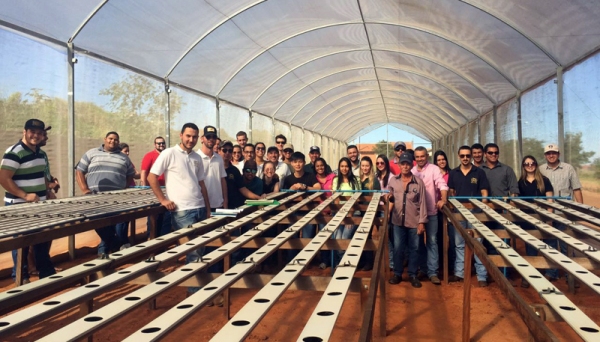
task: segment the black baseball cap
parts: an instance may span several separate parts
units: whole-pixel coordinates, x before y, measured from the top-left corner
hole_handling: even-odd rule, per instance
[[[30,119],[28,120],[27,120],[24,126],[25,131],[26,130],[29,129],[36,129],[45,130],[45,125],[43,121],[36,119]],[[50,129],[51,127],[47,128]]]
[[[399,158],[399,163],[406,162],[412,163],[414,160],[414,158],[412,154],[408,153],[405,152],[404,154],[403,152]]]
[[[320,153],[320,148],[317,146],[311,146],[309,150],[309,154],[310,153],[316,152],[320,154],[321,152]]]
[[[279,152],[279,149],[275,146],[271,146],[267,149],[267,153],[269,153],[273,151],[278,152]]]
[[[210,136],[214,136],[218,138],[217,131],[217,129],[213,126],[205,126],[203,136],[206,137]]]

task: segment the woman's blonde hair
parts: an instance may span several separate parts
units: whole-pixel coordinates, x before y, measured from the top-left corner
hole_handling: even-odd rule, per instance
[[[520,181],[521,181],[525,182],[527,177],[527,172],[524,165],[526,159],[531,159],[535,162],[536,168],[534,172],[534,179],[536,180],[536,184],[538,189],[542,195],[545,195],[545,188],[544,184],[543,177],[539,169],[539,166],[537,161],[536,158],[531,155],[526,155],[528,156],[523,157],[521,165],[521,172]]]
[[[362,164],[363,161],[367,161],[369,163],[370,167],[370,171],[368,175],[368,181],[365,186],[366,187],[362,190],[373,190],[375,178],[374,168],[373,167],[373,163],[370,157],[366,156],[362,156],[360,163]],[[363,173],[361,168],[361,179],[363,174]]]

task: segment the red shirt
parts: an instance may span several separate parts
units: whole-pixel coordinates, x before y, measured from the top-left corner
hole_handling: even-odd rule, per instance
[[[143,157],[141,165],[141,170],[146,172],[148,175],[150,172],[150,170],[152,166],[155,162],[159,156],[161,154],[156,150],[154,150],[149,152]],[[165,186],[165,181],[164,174],[163,174],[158,177],[158,179],[160,186]]]
[[[399,165],[397,164],[396,163],[394,159],[393,159],[389,161],[389,163],[390,173],[396,176],[400,174],[401,173]]]

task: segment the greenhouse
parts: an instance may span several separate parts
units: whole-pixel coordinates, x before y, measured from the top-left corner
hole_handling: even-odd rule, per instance
[[[557,144],[562,158],[579,172],[587,204],[600,206],[600,143],[598,139],[600,113],[600,0],[567,0],[491,1],[479,0],[183,0],[167,1],[145,0],[3,0],[0,9],[0,144],[6,149],[21,138],[25,121],[36,117],[52,127],[46,151],[54,176],[62,181],[61,198],[81,195],[73,171],[84,152],[100,145],[107,132],[117,131],[130,146],[132,162],[138,165],[158,135],[166,138],[167,147],[177,145],[182,124],[215,125],[222,140],[235,140],[237,131],[247,131],[249,141],[274,145],[276,136],[282,133],[295,148],[307,154],[311,146],[319,146],[324,159],[334,166],[347,153],[347,146],[374,130],[390,126],[430,142],[432,151],[445,150],[450,167],[459,166],[458,148],[464,145],[498,143],[501,160],[519,173],[523,156],[532,155],[543,162],[545,145]],[[393,143],[397,138],[390,136],[381,138]]]

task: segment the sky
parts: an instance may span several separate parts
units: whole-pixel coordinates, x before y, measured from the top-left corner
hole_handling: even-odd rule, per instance
[[[401,141],[408,142],[413,142],[413,146],[423,146],[427,148],[431,148],[431,142],[420,137],[419,137],[390,125],[385,125],[360,137],[360,142],[358,138],[349,142],[350,144],[367,143],[376,143],[382,140],[387,140],[391,142]]]

